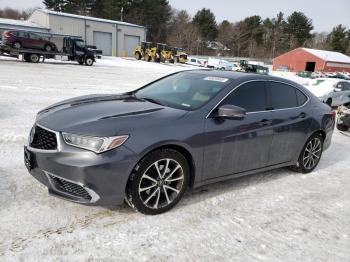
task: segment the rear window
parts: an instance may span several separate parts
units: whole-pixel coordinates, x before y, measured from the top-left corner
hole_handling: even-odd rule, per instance
[[[276,82],[270,82],[271,104],[272,109],[283,109],[297,107],[302,105],[306,102],[307,98],[303,93],[294,87],[293,86],[282,83]]]
[[[300,90],[296,89],[294,90],[296,90],[298,105],[299,106],[303,105],[307,100],[307,98]]]

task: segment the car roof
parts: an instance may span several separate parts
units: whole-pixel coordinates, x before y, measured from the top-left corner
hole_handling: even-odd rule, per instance
[[[249,78],[254,79],[268,79],[271,77],[269,76],[261,75],[250,73],[239,72],[229,71],[225,71],[210,69],[196,69],[192,70],[182,71],[183,72],[189,72],[195,74],[200,74],[208,76],[218,77],[231,79],[231,80],[245,79]]]

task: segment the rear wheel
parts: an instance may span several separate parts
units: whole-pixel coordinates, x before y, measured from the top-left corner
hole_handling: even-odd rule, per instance
[[[53,50],[51,45],[46,45],[44,48],[45,51],[47,52],[51,52]]]
[[[328,98],[326,101],[326,105],[327,104],[330,106],[332,106],[332,98]]]
[[[309,138],[303,148],[299,156],[298,161],[296,165],[291,167],[291,169],[297,172],[305,173],[309,173],[313,171],[315,169],[319,162],[322,155],[323,149],[323,138],[321,134],[320,133],[316,133]]]
[[[17,41],[13,43],[13,48],[18,49],[20,49],[22,46],[20,42]]]
[[[29,61],[33,63],[38,63],[40,60],[40,56],[37,54],[29,54]]]
[[[145,61],[150,62],[151,61],[151,57],[147,54],[145,56]]]
[[[131,207],[144,214],[148,214],[153,215],[162,213],[168,211],[177,204],[182,197],[187,187],[189,180],[189,167],[186,159],[183,155],[176,151],[171,149],[165,149],[152,152],[142,160],[140,162],[136,167],[129,180],[126,195],[126,201]]]

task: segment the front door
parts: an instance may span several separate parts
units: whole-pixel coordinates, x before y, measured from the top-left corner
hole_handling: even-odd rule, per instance
[[[267,93],[264,81],[251,81],[240,86],[224,99],[219,105],[233,105],[241,107],[247,110],[247,115],[242,119],[224,119],[215,117],[215,109],[212,113],[205,121],[206,141],[204,152],[204,164],[203,179],[210,179],[218,177],[260,168],[266,165],[268,161],[269,150],[273,134],[271,127],[272,112],[266,111],[267,99]]]

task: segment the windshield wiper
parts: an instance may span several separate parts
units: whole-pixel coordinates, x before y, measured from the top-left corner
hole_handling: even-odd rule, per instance
[[[143,100],[156,104],[160,105],[165,106],[165,105],[157,100],[150,98],[140,98]]]

